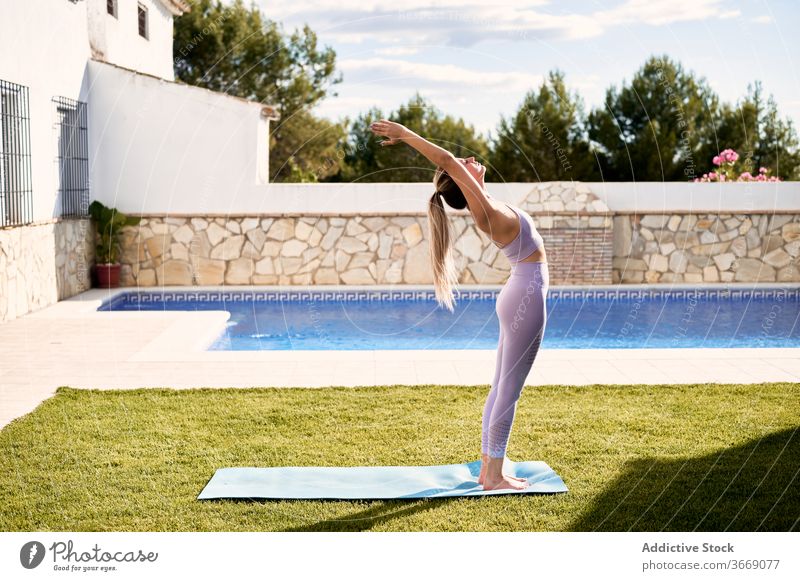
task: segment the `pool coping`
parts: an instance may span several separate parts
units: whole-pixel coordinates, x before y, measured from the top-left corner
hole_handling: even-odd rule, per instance
[[[200,285],[196,286],[180,285],[138,287],[120,287],[112,289],[102,289],[94,288],[59,302],[82,302],[85,307],[73,312],[94,312],[103,305],[128,292],[155,293],[184,292],[347,292],[371,291],[382,292],[432,291],[432,284],[424,285]],[[549,285],[550,292],[578,291],[590,291],[609,292],[626,291],[641,292],[646,291],[697,290],[791,290],[798,291],[799,287],[797,283],[790,282],[782,283],[775,282],[763,283],[741,282],[743,283],[678,283],[666,285],[640,284],[586,285]],[[466,292],[497,291],[503,288],[504,284],[476,284],[474,285],[459,285],[458,289]]]

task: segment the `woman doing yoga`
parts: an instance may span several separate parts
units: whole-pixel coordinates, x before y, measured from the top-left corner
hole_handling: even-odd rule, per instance
[[[457,158],[446,150],[426,140],[402,125],[383,119],[371,124],[371,131],[386,138],[380,145],[386,146],[404,142],[418,151],[438,167],[434,177],[435,191],[428,203],[428,216],[431,256],[436,296],[440,305],[453,311],[453,289],[458,285],[458,274],[454,265],[449,225],[442,200],[455,209],[468,208],[477,227],[488,235],[507,257],[512,266],[510,276],[497,298],[496,309],[500,324],[495,374],[484,408],[482,424],[482,462],[479,480],[485,490],[522,489],[528,486],[526,480],[503,474],[503,465],[516,409],[525,381],[539,350],[547,320],[546,297],[549,286],[549,273],[542,239],[529,215],[519,208],[498,201],[485,191],[484,180],[485,168],[472,158]]]

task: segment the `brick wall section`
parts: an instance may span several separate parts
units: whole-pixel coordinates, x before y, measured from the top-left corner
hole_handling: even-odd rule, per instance
[[[613,215],[605,204],[585,184],[569,182],[546,182],[535,185],[520,204],[532,217],[545,243],[551,285],[586,285],[611,284],[613,251]]]
[[[612,233],[610,229],[596,228],[582,228],[560,227],[562,228],[539,229],[545,241],[551,285],[612,284]]]

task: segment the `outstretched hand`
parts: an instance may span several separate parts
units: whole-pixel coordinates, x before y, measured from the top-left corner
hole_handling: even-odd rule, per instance
[[[380,143],[381,146],[393,145],[402,141],[404,135],[407,130],[405,126],[382,118],[380,121],[373,122],[370,126],[371,131],[377,135],[388,138]]]

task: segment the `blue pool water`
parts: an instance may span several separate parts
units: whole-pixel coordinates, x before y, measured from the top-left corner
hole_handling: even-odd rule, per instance
[[[98,310],[222,310],[230,312],[228,327],[209,350],[322,350],[495,349],[499,334],[499,323],[494,309],[498,289],[461,291],[454,314],[437,306],[432,290],[348,291],[126,291],[103,304]],[[579,349],[598,348],[800,347],[800,288],[641,290],[551,289],[547,299],[548,319],[542,347]]]

